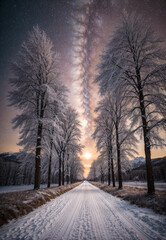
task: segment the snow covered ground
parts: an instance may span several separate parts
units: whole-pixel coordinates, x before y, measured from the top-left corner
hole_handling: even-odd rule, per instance
[[[10,186],[0,186],[0,193],[12,192],[17,191],[28,190],[32,190],[34,187],[34,185],[12,185]],[[47,188],[47,184],[41,184],[40,187],[43,188]],[[56,186],[58,186],[58,184],[52,184],[51,187]]]
[[[147,187],[147,182],[135,181],[129,181],[127,182],[123,182],[123,185],[126,186],[132,186],[143,187]],[[166,182],[155,182],[155,188],[159,190],[166,190]],[[118,186],[118,183],[117,184]]]
[[[15,185],[11,186],[0,186],[0,193],[13,192],[15,191],[30,190],[34,188],[34,185]],[[132,186],[143,187],[147,187],[147,183],[146,182],[134,181],[131,181],[127,182],[123,182],[123,185],[126,186]],[[159,182],[155,183],[155,185],[156,189],[161,190],[166,190],[166,182]],[[41,188],[47,188],[47,185],[45,184],[41,184]],[[52,184],[51,187],[58,186],[58,184]],[[116,182],[116,185],[118,185],[118,182]],[[106,184],[108,183],[106,182],[105,182]]]
[[[147,182],[137,181],[123,181],[123,185],[126,186],[134,186],[142,188],[147,188]],[[166,182],[155,182],[155,187],[157,190],[161,190],[165,191],[166,189]],[[116,186],[118,186],[118,182],[116,182]],[[104,182],[104,184],[106,184],[109,182]]]
[[[87,182],[85,182],[77,187],[42,206],[27,215],[16,220],[14,220],[0,228],[0,239],[6,240],[23,239],[29,240],[32,239],[49,240],[53,239],[74,240],[91,240],[89,239],[104,240],[120,240],[118,239],[129,240],[162,239],[166,239],[166,217],[155,213],[151,210],[143,208],[140,208],[127,202],[113,196],[101,190]]]

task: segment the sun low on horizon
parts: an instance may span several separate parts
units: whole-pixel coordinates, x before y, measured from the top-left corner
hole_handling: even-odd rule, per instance
[[[91,153],[90,152],[86,152],[85,151],[84,156],[86,159],[90,159],[91,157]]]

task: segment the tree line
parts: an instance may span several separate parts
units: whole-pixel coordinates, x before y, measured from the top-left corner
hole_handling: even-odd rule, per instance
[[[12,121],[14,128],[19,128],[20,136],[20,140],[18,144],[23,147],[23,151],[20,157],[25,159],[21,162],[24,169],[28,161],[34,165],[35,165],[34,182],[34,189],[40,189],[41,167],[44,169],[47,174],[47,184],[49,188],[51,183],[52,163],[58,160],[58,171],[59,185],[64,184],[64,181],[71,182],[75,179],[82,178],[83,170],[83,166],[80,161],[79,154],[83,147],[80,143],[81,133],[78,113],[68,103],[67,94],[68,90],[62,83],[60,79],[59,64],[60,58],[58,53],[54,49],[53,44],[44,31],[37,26],[35,26],[29,34],[27,41],[23,43],[17,57],[17,61],[13,61],[11,65],[13,76],[10,80],[12,90],[9,93],[8,98],[10,102],[10,106],[14,106],[18,111],[18,113]],[[35,157],[35,162],[33,159],[29,159],[30,153],[33,153]]]
[[[129,158],[133,157],[136,152],[136,146],[143,138],[146,163],[147,183],[148,193],[151,194],[155,192],[153,172],[151,160],[151,149],[165,146],[165,140],[161,135],[161,131],[166,131],[166,57],[165,50],[161,48],[162,44],[161,39],[157,38],[149,23],[143,20],[141,16],[136,16],[134,13],[130,14],[124,13],[119,24],[116,28],[104,52],[102,53],[100,62],[98,66],[98,74],[94,82],[98,84],[101,98],[96,109],[97,115],[95,122],[96,123],[93,137],[96,141],[97,148],[100,153],[98,160],[93,163],[90,174],[95,170],[93,165],[97,164],[102,174],[104,165],[101,162],[107,160],[108,184],[110,184],[110,177],[112,176],[113,187],[115,184],[114,170],[115,158],[118,175],[119,190],[123,187],[122,180],[122,169]]]

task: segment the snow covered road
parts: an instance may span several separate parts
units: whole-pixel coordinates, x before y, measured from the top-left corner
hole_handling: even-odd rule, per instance
[[[98,240],[103,239],[115,240],[140,239],[144,240],[147,239],[166,239],[166,217],[154,213],[152,210],[140,208],[127,202],[112,196],[87,182],[85,182],[77,187],[42,206],[27,215],[16,220],[12,220],[9,224],[5,225],[0,228],[0,239],[8,240],[17,239],[42,239],[47,240],[51,239],[78,240],[82,239],[87,240],[94,239]]]

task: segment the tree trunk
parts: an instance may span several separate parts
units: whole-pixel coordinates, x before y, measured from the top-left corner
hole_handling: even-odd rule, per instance
[[[147,181],[148,193],[151,194],[155,192],[154,181],[152,165],[151,160],[151,155],[150,142],[148,137],[147,124],[145,116],[145,113],[144,108],[141,108],[142,118],[143,127],[144,143],[144,147],[146,162],[147,179]],[[141,103],[140,105],[142,105]]]
[[[69,157],[69,152],[67,155],[67,167],[66,172],[67,170],[66,179],[68,185],[69,183],[69,163],[68,165]]]
[[[35,165],[35,178],[34,189],[39,189],[40,187],[40,178],[41,172],[40,174],[41,170],[41,144],[42,128],[42,123],[39,123],[38,126],[37,139],[36,150]]]
[[[154,181],[152,165],[151,160],[151,156],[150,141],[148,137],[149,133],[146,117],[146,115],[144,103],[144,97],[142,88],[140,78],[140,74],[138,70],[137,72],[137,78],[139,85],[138,83],[139,95],[140,106],[142,121],[143,128],[144,142],[144,147],[146,162],[147,180],[147,184],[148,192],[149,194],[153,194],[155,192]]]
[[[110,169],[111,169],[110,166],[110,151],[107,152],[109,152],[108,155],[108,185],[110,185],[110,178],[111,180]]]
[[[47,187],[50,188],[51,180],[51,170],[52,156],[52,148],[53,142],[51,138],[50,151],[50,155],[49,162],[48,175],[48,182]]]
[[[94,177],[94,181],[96,181],[96,169],[94,167],[93,171]]]
[[[111,160],[111,166],[112,178],[112,182],[114,188],[115,186],[115,182],[114,169],[113,156],[112,149],[112,145],[110,150]]]
[[[116,126],[116,139],[117,153],[117,157],[118,171],[118,175],[119,189],[122,189],[123,188],[122,181],[122,177],[121,166],[120,151],[119,136],[118,130],[118,126]]]
[[[73,182],[73,174],[70,173],[70,179],[72,185]]]
[[[65,155],[63,151],[62,160],[62,185],[64,185],[64,167]]]
[[[105,182],[104,181],[104,174],[103,169],[104,168],[100,167],[101,180],[101,183]]]
[[[66,179],[68,185],[69,183],[69,167],[67,163],[67,174]]]
[[[38,189],[40,188],[40,184],[41,166],[41,143],[42,135],[43,125],[42,120],[44,116],[44,112],[45,106],[44,107],[45,91],[43,94],[39,93],[37,96],[37,117],[39,118],[37,134],[36,154],[35,161],[35,178],[34,189]],[[41,99],[41,105],[39,104],[40,102]]]
[[[61,186],[61,164],[62,166],[61,157],[61,153],[59,156],[59,186]]]
[[[147,178],[147,182],[148,192],[149,194],[153,194],[155,191],[154,183],[153,168],[152,170],[151,155],[150,146],[149,139],[146,139],[145,142],[145,146],[144,144],[145,150],[146,162]]]

